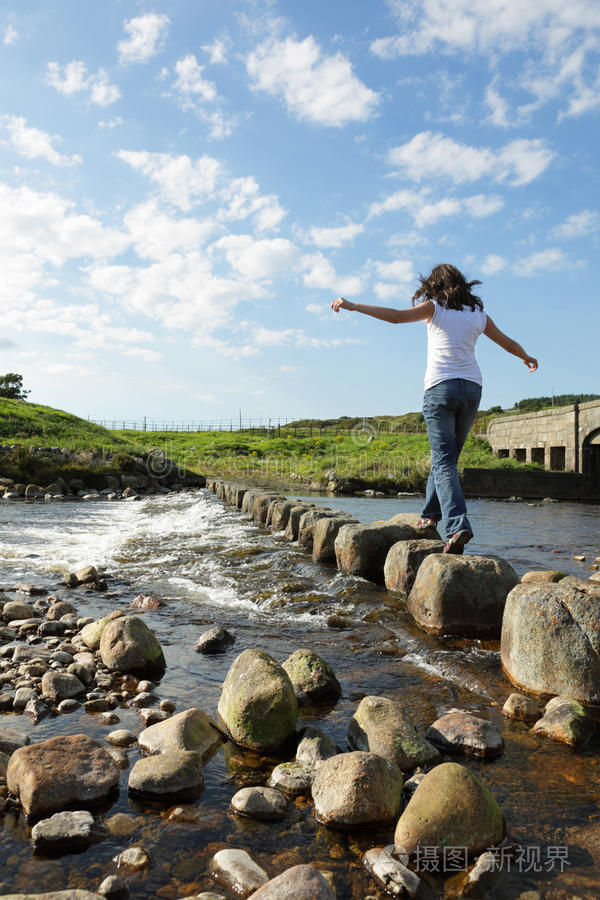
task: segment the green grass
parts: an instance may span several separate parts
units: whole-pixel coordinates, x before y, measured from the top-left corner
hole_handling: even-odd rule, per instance
[[[32,479],[44,476],[47,482],[61,472],[54,461],[33,456],[28,447],[64,447],[76,454],[69,464],[69,474],[73,477],[73,466],[99,472],[126,470],[133,457],[157,448],[192,472],[240,479],[251,478],[282,482],[294,480],[326,483],[328,471],[333,470],[343,478],[356,480],[358,487],[393,488],[399,490],[421,489],[425,483],[429,461],[429,444],[425,433],[410,433],[410,429],[419,426],[419,413],[413,413],[403,417],[387,417],[334,420],[319,433],[319,423],[314,420],[280,428],[279,434],[222,432],[162,432],[112,431],[65,412],[25,401],[0,399],[0,442],[18,446],[0,459],[1,474]],[[467,440],[461,459],[461,466],[493,468],[539,468],[495,456],[484,438],[472,435]]]

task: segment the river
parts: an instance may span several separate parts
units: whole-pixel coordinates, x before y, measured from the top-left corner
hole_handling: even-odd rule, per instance
[[[196,705],[214,716],[222,682],[235,655],[248,647],[263,647],[281,662],[299,646],[311,646],[331,663],[343,687],[343,696],[333,709],[306,709],[302,721],[317,724],[345,749],[347,724],[362,696],[376,693],[399,699],[409,707],[418,726],[425,728],[442,713],[455,706],[495,718],[512,688],[500,672],[498,642],[426,636],[415,626],[400,600],[383,589],[315,562],[300,548],[262,530],[204,490],[128,502],[3,503],[0,507],[0,583],[6,587],[20,580],[35,581],[71,600],[81,615],[104,615],[140,593],[153,593],[166,600],[163,608],[144,614],[166,651],[167,670],[156,692],[177,702],[178,711]],[[374,842],[390,843],[392,831],[342,834],[316,823],[309,801],[297,800],[282,823],[266,824],[239,818],[229,811],[230,798],[240,786],[263,783],[275,762],[227,745],[205,765],[206,789],[200,799],[174,818],[165,806],[127,797],[127,772],[123,773],[118,800],[98,813],[105,821],[118,812],[130,815],[130,835],[115,835],[82,853],[49,860],[32,856],[27,822],[13,810],[0,821],[1,892],[81,887],[94,891],[104,876],[116,870],[111,859],[127,845],[144,846],[153,864],[143,875],[130,877],[131,896],[177,898],[212,888],[206,862],[223,845],[244,848],[272,875],[300,861],[311,862],[334,873],[338,900],[384,897],[360,866],[360,854]],[[486,781],[506,814],[510,841],[532,849],[505,874],[499,897],[516,898],[524,891],[544,888],[546,897],[600,897],[600,745],[597,738],[581,753],[531,733],[525,724],[502,720],[505,754],[490,762],[467,761]],[[587,578],[587,566],[600,552],[600,505],[472,500],[468,509],[477,534],[468,552],[504,556],[520,574],[531,568],[555,568]],[[33,725],[28,716],[7,715],[1,720],[42,740],[56,734],[86,732],[102,740],[112,728],[81,710]],[[421,497],[387,499],[343,498],[309,499],[347,511],[364,522],[420,510]],[[106,572],[110,596],[56,588],[63,572],[92,563]],[[206,658],[193,652],[197,637],[212,623],[225,625],[237,636],[234,647],[221,655]],[[141,729],[136,710],[118,709],[122,728]],[[548,867],[548,848],[560,847],[566,856],[565,865]]]

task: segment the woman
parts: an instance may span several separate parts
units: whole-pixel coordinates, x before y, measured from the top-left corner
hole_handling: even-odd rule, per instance
[[[393,324],[421,321],[427,322],[428,346],[423,409],[431,450],[431,466],[426,489],[426,500],[418,527],[436,526],[442,519],[447,537],[443,552],[460,554],[473,535],[457,470],[458,458],[478,409],[482,391],[482,376],[473,351],[479,334],[484,334],[508,352],[522,359],[532,373],[538,368],[537,360],[527,354],[521,346],[498,329],[490,317],[484,313],[482,300],[472,293],[472,288],[481,282],[476,280],[469,283],[457,268],[448,264],[439,264],[426,279],[420,276],[421,286],[412,297],[412,309],[403,310],[352,303],[340,297],[331,303],[335,313],[342,309],[359,312]]]

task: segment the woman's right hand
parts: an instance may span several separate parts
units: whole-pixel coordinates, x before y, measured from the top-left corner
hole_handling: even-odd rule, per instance
[[[526,356],[523,360],[524,363],[528,368],[531,374],[536,371],[538,367],[538,363],[537,359],[529,356]]]
[[[339,297],[332,301],[331,307],[337,314],[340,309],[345,309],[351,311],[355,309],[355,305],[342,297]]]

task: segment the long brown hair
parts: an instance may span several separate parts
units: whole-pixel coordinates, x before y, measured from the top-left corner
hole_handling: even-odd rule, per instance
[[[476,280],[467,282],[464,276],[457,268],[450,264],[440,264],[435,266],[428,277],[419,276],[421,285],[412,298],[412,305],[422,299],[437,301],[440,305],[449,309],[462,310],[465,306],[473,310],[477,308],[483,311],[483,303],[481,298],[471,293],[472,287],[483,282]]]

